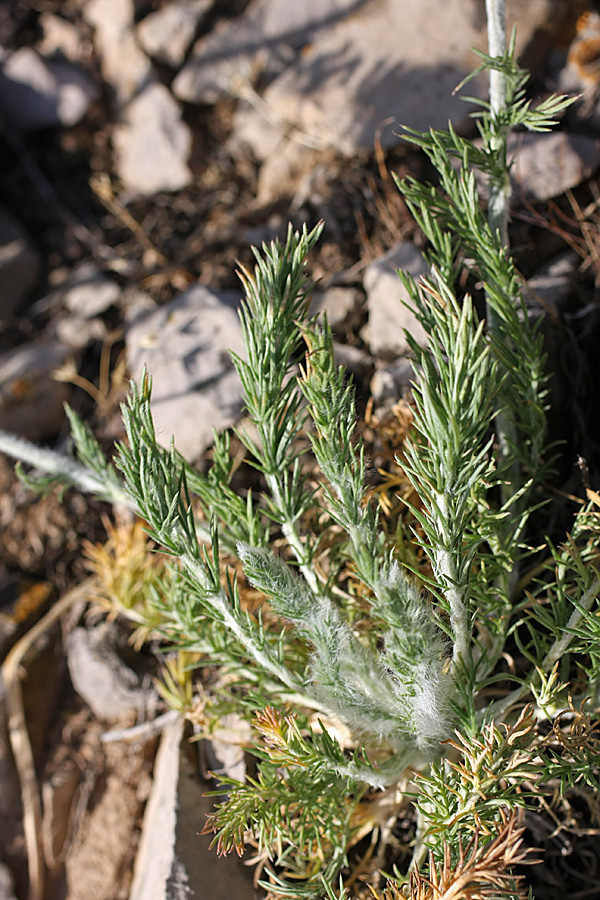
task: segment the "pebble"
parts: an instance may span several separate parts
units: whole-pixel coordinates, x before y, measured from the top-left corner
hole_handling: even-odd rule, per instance
[[[153,379],[153,412],[158,440],[167,447],[173,434],[176,448],[190,461],[199,457],[212,443],[213,428],[220,431],[233,425],[238,419],[242,404],[241,385],[229,354],[230,349],[239,354],[243,352],[239,320],[235,310],[240,296],[234,292],[216,294],[203,285],[196,285],[168,304],[150,312],[138,303],[129,312],[125,338],[128,367],[133,379],[139,380],[144,363]]]
[[[164,64],[177,68],[183,64],[188,49],[199,27],[213,5],[213,0],[173,0],[160,9],[147,15],[138,25],[136,31],[139,42],[149,56]]]
[[[387,408],[392,406],[407,393],[414,378],[414,370],[410,360],[405,356],[387,365],[377,368],[370,382],[370,389],[376,408]]]
[[[333,286],[324,291],[314,292],[309,309],[309,316],[326,313],[328,322],[334,334],[343,338],[347,332],[352,330],[359,318],[364,304],[364,295],[359,289],[351,287]]]
[[[410,348],[404,331],[409,332],[419,345],[426,346],[428,338],[426,333],[416,316],[405,304],[411,300],[397,273],[398,268],[408,272],[417,280],[430,271],[420,251],[412,243],[402,242],[397,244],[389,251],[366,267],[363,279],[363,283],[367,296],[367,305],[369,316],[367,331],[369,345],[374,356],[380,360],[390,361],[409,352]]]
[[[43,37],[37,48],[42,55],[46,57],[59,54],[73,62],[81,62],[81,36],[77,26],[60,16],[47,12],[42,12],[39,17],[38,23],[42,30]]]
[[[148,196],[163,191],[178,191],[191,183],[192,175],[187,163],[191,151],[192,137],[189,127],[183,122],[179,106],[166,87],[160,84],[150,84],[124,108],[121,123],[116,126],[113,133],[113,144],[115,155],[115,170],[127,188]]]
[[[511,178],[513,186],[514,203],[522,199],[543,201],[559,195],[576,186],[595,172],[600,165],[600,140],[583,134],[571,134],[564,132],[550,132],[548,133],[527,133],[512,136],[509,147],[514,148],[514,162],[511,172]]]
[[[75,315],[87,319],[92,318],[104,312],[118,301],[121,291],[119,285],[112,279],[99,272],[93,263],[84,263],[73,272],[67,285],[58,289],[63,294],[63,301],[66,308]]]
[[[23,131],[34,131],[51,127],[71,127],[79,122],[98,95],[98,88],[83,69],[67,60],[58,58],[46,60],[33,48],[24,46],[18,49],[6,59],[0,77],[0,106],[8,121],[15,127]]]
[[[93,627],[76,627],[67,636],[65,646],[68,668],[73,687],[90,708],[97,719],[109,722],[114,722],[126,717],[133,717],[144,708],[147,693],[140,689],[138,677],[123,661],[117,653],[118,637],[115,624],[110,622],[101,622]]]
[[[103,77],[113,90],[118,109],[133,98],[154,76],[150,61],[137,43],[134,30],[134,0],[87,0],[82,6],[82,12],[86,21],[95,29],[94,41],[96,50],[100,58]]]
[[[39,252],[21,223],[5,207],[0,207],[0,321],[7,321],[23,308],[42,274],[42,266]]]
[[[57,340],[44,343],[27,344],[6,352],[0,356],[0,429],[11,432],[35,442],[40,442],[55,436],[65,421],[64,404],[69,399],[71,391],[70,385],[53,379],[53,372],[67,361],[71,351]]]

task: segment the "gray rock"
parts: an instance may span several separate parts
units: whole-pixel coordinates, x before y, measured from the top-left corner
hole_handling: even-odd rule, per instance
[[[18,220],[4,208],[0,206],[0,320],[7,321],[23,307],[41,275],[41,261],[39,253],[25,230]]]
[[[163,733],[154,768],[154,783],[145,811],[141,837],[129,896],[130,900],[185,900],[189,897],[202,897],[208,892],[212,900],[254,900],[255,896],[250,873],[235,856],[218,857],[215,851],[209,851],[210,836],[200,835],[206,816],[213,808],[213,799],[205,797],[206,785],[200,780],[183,743],[183,721],[179,720],[167,727]]]
[[[241,332],[238,318],[234,308],[239,298],[236,293],[218,295],[200,284],[188,290],[171,303],[152,312],[137,306],[130,313],[125,337],[128,366],[133,377],[138,380],[144,363],[153,379],[153,412],[159,440],[167,447],[173,434],[176,448],[189,459],[197,458],[212,442],[212,428],[219,430],[235,424],[241,409],[241,385],[228,351],[242,352]]]
[[[35,442],[42,441],[55,435],[60,430],[65,418],[63,405],[70,397],[70,386],[53,378],[53,372],[67,360],[71,351],[56,340],[47,343],[29,344],[4,353],[0,358],[0,429],[14,433]]]
[[[213,5],[213,0],[173,0],[169,4],[145,17],[137,27],[137,34],[140,44],[149,56],[174,68],[178,67],[183,63],[187,51],[195,35],[197,29]]]
[[[104,312],[118,300],[121,292],[118,284],[97,270],[92,263],[84,263],[74,271],[66,286],[59,289],[63,296],[63,303],[69,311],[83,318],[90,319]]]
[[[243,83],[252,79],[255,56],[263,41],[263,36],[259,25],[253,18],[243,17],[239,19],[220,23],[208,34],[202,37],[196,42],[191,57],[173,81],[172,89],[176,97],[187,102],[207,104],[213,104],[226,95],[232,93],[237,96]]]
[[[542,201],[559,195],[576,186],[595,172],[600,164],[600,140],[581,134],[570,134],[563,132],[529,133],[513,136],[510,143],[514,149],[514,162],[511,172],[515,202],[522,198]]]
[[[16,896],[14,892],[14,882],[10,871],[6,865],[0,863],[0,900],[16,900]]]
[[[118,640],[114,623],[103,622],[92,628],[76,627],[68,634],[65,647],[69,672],[74,689],[87,704],[98,719],[105,721],[114,721],[127,717],[133,717],[144,708],[147,694],[139,688],[138,677],[122,660],[116,651]]]
[[[291,0],[257,0],[238,18],[224,22],[211,33],[197,41],[190,59],[173,84],[174,92],[180,99],[196,103],[214,103],[226,94],[242,95],[244,86],[253,81],[258,71],[268,80],[281,71],[286,64],[292,61],[297,51],[309,44],[320,31],[333,25],[361,4],[361,0],[307,0],[301,3]]]
[[[88,347],[93,341],[101,341],[106,335],[106,327],[101,319],[84,317],[76,315],[71,315],[56,321],[55,333],[58,340],[67,347],[75,351],[81,351]]]
[[[268,159],[275,139],[270,130],[278,130],[281,138],[294,132],[297,139],[323,148],[330,147],[350,156],[360,148],[372,149],[378,132],[385,147],[399,142],[400,125],[421,129],[445,128],[449,118],[458,129],[468,127],[470,107],[453,94],[454,87],[479,63],[471,48],[486,49],[485,16],[479,16],[472,0],[380,0],[376,3],[338,4],[337,13],[343,17],[332,27],[318,27],[292,64],[265,89],[261,103],[241,109],[234,119],[234,134],[240,143],[248,143],[259,160]],[[552,0],[534,0],[526,5],[515,1],[509,11],[509,26],[517,25],[518,49],[531,44],[553,15]],[[279,22],[314,11],[312,4],[300,4],[293,0],[269,0],[263,12],[263,23],[272,15]],[[488,88],[484,77],[469,83],[468,94],[483,96]],[[260,119],[268,140],[261,138]]]
[[[377,408],[392,406],[402,397],[406,394],[414,377],[413,366],[408,358],[400,358],[394,362],[377,369],[373,375],[370,384],[371,395]]]
[[[113,90],[119,107],[133,98],[143,86],[154,79],[151,63],[137,43],[134,31],[134,7],[133,0],[88,0],[81,8],[86,21],[95,28],[95,47],[100,57],[103,77]]]
[[[334,334],[342,337],[348,329],[352,329],[359,315],[364,302],[364,296],[360,290],[351,287],[333,286],[322,292],[314,292],[309,311],[310,315],[326,313],[328,321]]]
[[[205,770],[213,775],[230,777],[243,782],[246,775],[246,768],[244,750],[244,745],[250,744],[252,740],[252,730],[248,722],[235,713],[230,713],[221,718],[215,730],[211,732],[210,739],[203,740],[200,749]]]
[[[346,344],[334,341],[333,347],[335,363],[339,366],[344,366],[347,371],[356,378],[362,378],[368,374],[373,368],[373,360],[370,354],[359,348]]]
[[[39,17],[38,23],[42,30],[43,38],[37,48],[42,55],[47,57],[59,54],[73,62],[81,61],[82,42],[80,33],[77,27],[66,19],[48,12],[42,12]]]
[[[90,105],[98,97],[98,90],[88,75],[80,68],[67,60],[61,59],[44,60],[32,47],[22,47],[9,56],[5,62],[0,77],[0,106],[4,114],[13,125],[24,131],[33,131],[49,127],[70,127],[82,119]]]
[[[525,296],[528,308],[534,316],[546,313],[551,316],[555,316],[565,304],[575,283],[577,266],[580,260],[579,256],[573,251],[566,251],[548,261],[529,279],[525,287]]]
[[[151,195],[161,191],[176,191],[190,184],[192,177],[187,161],[191,150],[192,138],[190,130],[182,120],[180,108],[167,89],[161,84],[150,84],[124,108],[122,123],[115,127],[113,134],[113,145],[115,153],[115,170],[127,187],[145,195]]]
[[[420,251],[410,243],[404,242],[396,245],[387,253],[367,266],[364,275],[363,282],[366,293],[369,316],[368,327],[368,340],[372,354],[381,360],[392,360],[407,353],[410,348],[405,335],[405,331],[409,332],[416,341],[423,346],[427,344],[427,335],[413,312],[404,305],[410,299],[396,271],[400,269],[411,274],[415,280],[429,272],[428,267]]]

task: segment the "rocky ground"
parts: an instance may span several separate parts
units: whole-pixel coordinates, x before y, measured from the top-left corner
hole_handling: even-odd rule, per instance
[[[397,193],[390,173],[429,176],[424,160],[400,138],[400,126],[470,128],[469,107],[451,92],[478,61],[470,48],[486,49],[483,0],[305,0],[7,0],[0,11],[0,428],[63,450],[68,440],[64,400],[90,421],[106,448],[123,435],[117,405],[145,363],[153,374],[156,423],[185,455],[200,462],[210,446],[212,429],[232,426],[241,414],[240,388],[225,351],[239,347],[237,261],[250,261],[249,246],[285,233],[288,223],[327,223],[312,269],[320,284],[314,303],[328,311],[342,360],[356,375],[361,401],[382,415],[407,391],[410,374],[404,328],[422,338],[402,299],[396,267],[424,272],[423,241]],[[129,657],[119,629],[85,613],[85,595],[68,594],[86,574],[80,546],[104,538],[103,506],[73,492],[34,500],[14,477],[12,463],[0,459],[0,650],[3,656],[59,598],[70,597],[68,615],[23,652],[19,673],[25,683],[26,720],[41,793],[40,876],[33,900],[146,900],[187,897],[186,883],[215,897],[214,857],[199,853],[203,788],[193,774],[199,762],[180,752],[181,725],[167,720],[156,763],[156,733],[107,742],[106,733],[160,715],[151,686],[152,659]],[[517,0],[509,5],[522,61],[532,70],[532,97],[562,89],[582,96],[554,134],[515,136],[511,240],[531,298],[532,315],[543,315],[553,382],[552,434],[565,441],[559,464],[561,490],[577,492],[587,477],[598,487],[600,434],[597,412],[600,251],[600,140],[600,14],[586,0]],[[600,897],[597,874],[600,852],[592,815],[574,804],[571,821],[558,833],[541,821],[532,830],[534,843],[548,845],[552,862],[538,877],[540,896]],[[2,720],[13,707],[15,677],[0,697],[0,861],[0,898],[25,897],[28,877],[23,832],[31,808],[12,764]],[[141,820],[153,783],[163,790],[161,811],[180,803],[179,819],[158,816],[169,833],[152,838],[151,815],[132,884]],[[221,861],[217,881],[224,897],[253,895],[250,875],[230,861]],[[142,880],[157,842],[167,850],[153,878]],[[485,82],[476,79],[468,93],[484,96]]]

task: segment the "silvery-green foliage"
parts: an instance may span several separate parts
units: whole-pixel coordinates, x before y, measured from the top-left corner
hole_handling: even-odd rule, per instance
[[[404,518],[428,565],[408,570],[413,561],[387,532],[366,483],[367,459],[359,436],[353,379],[336,363],[330,326],[309,316],[310,290],[305,267],[323,226],[294,233],[255,252],[255,269],[240,272],[245,295],[240,312],[245,351],[233,359],[241,380],[249,426],[238,433],[255,473],[253,490],[233,489],[234,459],[229,435],[215,435],[212,464],[204,475],[156,438],[151,409],[151,381],[145,373],[122,409],[128,439],[120,444],[114,465],[107,463],[89,429],[69,412],[78,463],[0,435],[5,451],[106,498],[123,499],[144,519],[157,544],[173,558],[170,573],[151,601],[153,629],[167,645],[195,653],[197,667],[219,667],[219,691],[211,701],[214,717],[233,710],[254,723],[257,774],[242,784],[224,777],[217,793],[223,799],[208,822],[223,853],[253,840],[271,892],[283,897],[330,897],[365,809],[380,795],[414,801],[418,820],[413,869],[423,865],[429,847],[433,866],[455,858],[476,828],[485,846],[513,807],[532,804],[531,794],[553,779],[563,790],[583,780],[597,790],[598,748],[586,717],[600,706],[598,511],[593,494],[563,541],[538,551],[531,577],[522,571],[534,551],[526,545],[528,518],[539,501],[543,471],[546,380],[541,340],[526,316],[520,280],[501,235],[482,210],[473,170],[475,166],[500,189],[508,177],[505,134],[516,125],[542,131],[565,103],[553,97],[533,111],[525,98],[524,77],[509,55],[482,63],[502,70],[507,86],[507,108],[494,114],[481,103],[478,121],[481,147],[450,131],[408,136],[428,154],[439,176],[432,186],[407,179],[398,185],[429,243],[430,275],[419,284],[400,272],[430,340],[426,349],[411,341],[414,362],[414,429],[400,462],[418,497]],[[590,738],[576,745],[540,736],[536,721],[555,717],[568,709]],[[456,290],[465,267],[482,283],[489,321],[479,320],[473,300]],[[497,670],[509,638],[529,668],[511,676]],[[243,603],[237,577],[242,573],[263,598],[263,610],[252,614]],[[570,698],[569,663],[585,672],[586,683]],[[510,872],[495,897],[516,897]],[[337,537],[326,567],[321,564],[329,534]]]

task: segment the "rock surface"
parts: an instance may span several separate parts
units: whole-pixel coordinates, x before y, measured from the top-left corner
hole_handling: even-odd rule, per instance
[[[403,0],[380,0],[376,3],[338,4],[335,27],[324,27],[327,17],[319,14],[312,4],[302,4],[304,22],[297,34],[311,35],[293,61],[264,91],[261,104],[242,107],[235,121],[236,138],[250,145],[258,160],[266,159],[277,132],[282,143],[291,133],[322,148],[330,146],[349,155],[363,148],[372,150],[378,133],[384,146],[398,143],[401,125],[423,130],[445,127],[449,118],[459,130],[467,126],[470,108],[452,91],[478,63],[470,48],[486,49],[485,21],[471,0]],[[554,12],[551,0],[535,0],[527,5],[514,3],[509,10],[509,25],[517,24],[518,49],[530,44]],[[273,0],[263,8],[264,21],[285,22],[300,5],[293,0]],[[483,78],[470,83],[468,94],[482,96],[487,91]],[[260,119],[269,136],[265,143],[260,137]],[[248,65],[237,70],[240,77],[247,77]],[[307,19],[312,14],[312,33]],[[195,100],[192,91],[185,99]],[[336,17],[332,9],[329,24]]]
[[[160,62],[174,68],[180,66],[183,62],[187,51],[201,22],[213,5],[213,0],[172,0],[174,1],[145,17],[137,27],[137,34],[140,44],[148,55]]]
[[[514,162],[511,175],[515,200],[522,198],[541,201],[557,196],[574,187],[594,173],[600,164],[600,140],[586,135],[553,132],[549,133],[527,133],[514,136],[511,141],[514,152]]]
[[[42,271],[40,255],[26,231],[18,220],[6,208],[0,207],[0,320],[7,321],[23,307],[41,275]]]
[[[133,377],[138,380],[145,364],[153,380],[153,412],[159,440],[167,447],[173,434],[176,448],[190,460],[198,456],[212,443],[212,430],[230,427],[238,418],[241,407],[241,385],[228,351],[242,352],[240,324],[235,310],[240,295],[232,292],[219,295],[198,284],[176,298],[172,303],[151,312],[139,306],[131,311],[126,337],[128,367]]]
[[[67,285],[60,289],[65,307],[72,313],[85,319],[92,318],[104,312],[112,305],[116,303],[120,295],[119,285],[113,280],[102,273],[92,264],[86,263],[75,269]]]
[[[22,47],[11,55],[5,62],[0,75],[0,107],[10,123],[21,131],[33,131],[50,127],[71,127],[82,119],[90,105],[99,94],[93,81],[82,69],[65,59],[44,59],[32,47]]]
[[[73,686],[77,692],[90,707],[97,719],[110,722],[119,720],[125,717],[133,717],[144,708],[146,693],[140,689],[137,676],[121,659],[116,651],[115,623],[102,622],[93,628],[76,627],[71,631],[66,640],[66,650],[69,672]]]
[[[187,125],[182,121],[179,106],[164,85],[151,84],[129,103],[123,113],[123,120],[114,130],[113,138],[116,171],[126,186],[142,194],[151,195],[160,191],[176,191],[190,184],[192,176],[187,164],[191,148],[191,133]]]
[[[144,85],[153,79],[153,70],[150,62],[137,43],[134,31],[134,7],[133,0],[87,0],[82,9],[85,20],[95,28],[94,42],[101,61],[103,78],[113,90],[118,108],[130,100],[139,92]]]
[[[392,360],[407,353],[410,349],[405,334],[406,329],[421,346],[427,344],[427,335],[413,312],[404,305],[410,299],[397,273],[398,268],[408,272],[416,280],[429,272],[428,267],[420,251],[410,243],[403,242],[398,244],[383,256],[371,263],[365,270],[363,282],[366,293],[369,316],[368,327],[368,341],[373,355],[382,360]]]
[[[70,350],[56,341],[42,343],[22,345],[0,356],[0,428],[39,443],[57,434],[64,420],[64,404],[70,397],[70,386],[53,379],[53,372],[67,360]]]

